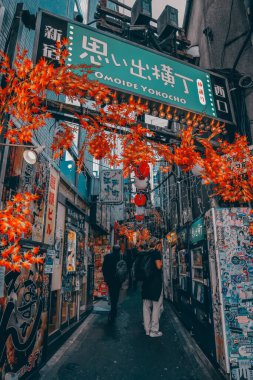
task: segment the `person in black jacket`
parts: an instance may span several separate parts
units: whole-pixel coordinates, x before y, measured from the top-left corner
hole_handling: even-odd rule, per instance
[[[160,317],[163,307],[162,270],[162,257],[160,252],[155,248],[159,244],[159,240],[152,238],[149,244],[149,252],[151,256],[152,260],[153,270],[151,275],[148,279],[143,281],[142,288],[143,307],[143,311],[144,327],[147,335],[151,337],[159,337],[163,335],[161,331],[159,331],[159,321]]]
[[[117,313],[117,304],[118,302],[121,285],[121,284],[116,275],[116,268],[117,264],[120,259],[120,248],[117,244],[113,248],[112,252],[109,254],[105,255],[102,270],[105,282],[107,283],[109,291],[111,306],[111,308],[108,319],[109,322],[113,322],[115,320]]]

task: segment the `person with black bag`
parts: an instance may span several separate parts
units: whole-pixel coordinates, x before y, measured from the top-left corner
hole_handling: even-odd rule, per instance
[[[163,335],[161,331],[159,331],[159,321],[161,313],[163,309],[162,269],[162,260],[161,253],[156,249],[155,249],[159,242],[159,240],[155,238],[151,238],[149,245],[149,250],[145,252],[146,260],[142,265],[145,269],[146,274],[146,278],[143,279],[142,289],[143,307],[143,314],[144,328],[147,336],[154,337],[159,337]]]
[[[126,263],[120,253],[120,246],[116,245],[114,246],[110,254],[105,255],[103,264],[102,269],[104,279],[108,286],[111,306],[111,309],[109,313],[108,320],[110,322],[114,322],[117,314],[117,306],[121,287],[122,283],[126,280],[128,272]]]

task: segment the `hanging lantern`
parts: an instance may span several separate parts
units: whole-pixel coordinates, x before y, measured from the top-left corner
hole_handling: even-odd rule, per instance
[[[136,207],[136,215],[144,215],[145,213],[145,208],[143,207]]]
[[[137,222],[142,222],[144,219],[144,215],[143,214],[141,215],[135,215],[135,218]]]
[[[147,205],[146,204],[147,199],[146,196],[143,194],[139,193],[135,195],[134,201],[135,205],[139,207]]]
[[[137,190],[145,190],[148,186],[148,178],[142,179],[138,179],[140,178],[135,177],[135,186]]]
[[[139,165],[134,167],[134,171],[137,178],[142,179],[146,179],[144,178],[149,177],[150,173],[150,168],[148,163],[144,161],[139,164]]]

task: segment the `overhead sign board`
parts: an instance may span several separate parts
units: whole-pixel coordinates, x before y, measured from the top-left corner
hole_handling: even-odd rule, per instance
[[[123,177],[122,170],[102,170],[101,174],[100,183],[100,202],[104,203],[113,204],[119,204],[123,202]]]
[[[195,244],[205,239],[206,233],[204,222],[204,218],[202,217],[192,223],[190,231],[190,242],[193,244]]]
[[[37,37],[35,43],[34,56],[36,61],[41,57],[55,59],[55,42],[66,36],[70,40],[68,63],[94,65],[93,72],[90,77],[112,88],[166,104],[230,123],[234,122],[232,107],[226,79],[220,76],[183,62],[156,51],[138,45],[115,36],[104,33],[93,28],[45,13],[41,11],[36,28]]]

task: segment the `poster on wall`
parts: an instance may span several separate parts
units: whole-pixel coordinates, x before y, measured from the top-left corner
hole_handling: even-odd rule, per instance
[[[72,230],[68,230],[70,231],[67,231],[67,272],[71,272],[76,271],[76,238],[77,240],[76,232]]]
[[[47,204],[46,217],[45,230],[44,243],[47,244],[52,245],[54,244],[55,226],[56,217],[57,203],[58,187],[59,183],[59,173],[52,167],[50,167],[50,174],[48,188]]]
[[[47,335],[48,302],[49,290],[49,277],[43,273],[43,264],[32,266],[31,270],[24,270],[20,273],[10,271],[5,274],[4,285],[4,293],[6,297],[0,299],[0,378],[5,380],[10,379],[18,379],[24,376],[30,375],[44,360],[45,348],[45,342]]]
[[[249,208],[224,208],[222,209],[211,209],[206,215],[207,234],[208,240],[211,288],[213,308],[213,314],[217,361],[226,373],[230,373],[232,380],[251,379],[253,371],[253,264],[252,255],[253,238],[249,233],[249,224],[253,222],[253,216]]]

